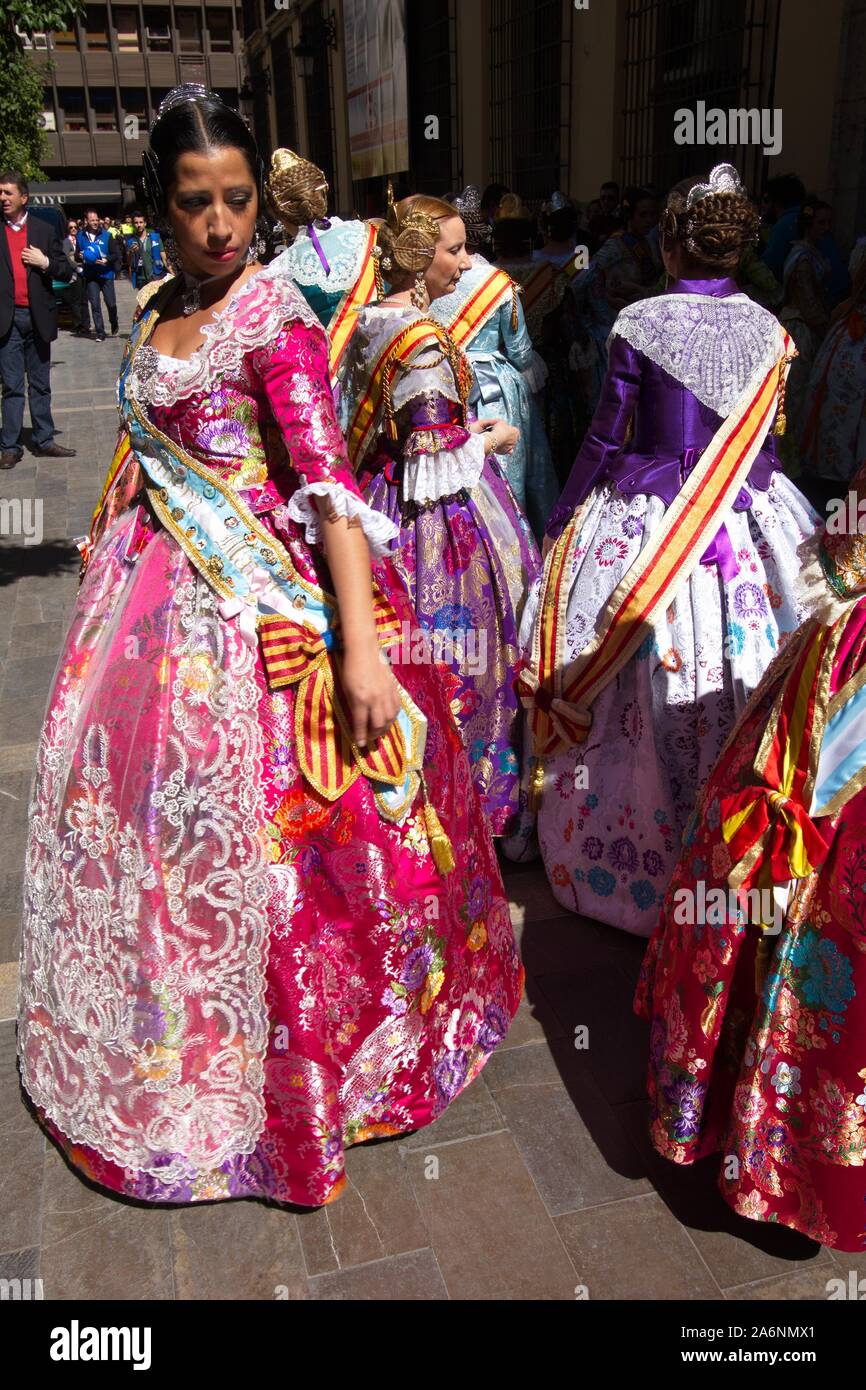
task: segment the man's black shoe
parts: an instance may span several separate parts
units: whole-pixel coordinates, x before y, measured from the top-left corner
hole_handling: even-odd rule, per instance
[[[24,454],[22,448],[11,448],[0,451],[0,469],[8,470],[14,467]]]
[[[106,339],[106,335],[104,332],[100,334],[98,332],[95,336],[97,342],[104,342]]]
[[[76,450],[63,447],[56,443],[40,448],[31,445],[31,452],[38,457],[76,457]]]
[[[111,328],[111,337],[118,336],[119,332],[119,327],[120,326],[116,325]]]

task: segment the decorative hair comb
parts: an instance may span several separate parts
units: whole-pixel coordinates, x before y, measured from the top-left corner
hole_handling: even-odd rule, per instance
[[[218,94],[206,88],[202,83],[182,83],[169,91],[158,107],[150,128],[151,134],[161,118],[175,106],[187,101],[197,98],[209,98],[226,105]]]
[[[688,193],[686,201],[687,210],[698,201],[710,195],[728,193],[743,196],[746,191],[734,166],[729,163],[723,163],[714,167],[710,174],[708,183],[694,185]]]

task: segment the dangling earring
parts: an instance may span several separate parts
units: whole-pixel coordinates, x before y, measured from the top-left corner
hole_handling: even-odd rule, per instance
[[[429,306],[429,298],[423,272],[420,269],[416,275],[414,283],[410,293],[410,301],[416,309],[423,312]]]
[[[258,232],[249,245],[247,253],[247,264],[250,264],[261,258],[267,248],[264,239]]]

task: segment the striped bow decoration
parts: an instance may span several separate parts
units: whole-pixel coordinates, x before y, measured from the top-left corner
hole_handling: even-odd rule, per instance
[[[333,636],[274,613],[258,618],[260,644],[268,685],[273,690],[296,684],[295,731],[300,771],[313,788],[330,801],[338,799],[361,774],[383,785],[401,786],[407,774],[406,748],[399,725],[395,722],[383,736],[363,750],[353,740],[345,702],[332,661]],[[374,590],[374,612],[379,645],[385,648],[401,636],[400,622],[390,603],[376,586]]]

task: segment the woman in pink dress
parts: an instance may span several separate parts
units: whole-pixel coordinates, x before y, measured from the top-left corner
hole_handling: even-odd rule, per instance
[[[481,1069],[515,1014],[523,981],[503,888],[460,739],[433,666],[387,663],[380,650],[417,619],[384,553],[394,527],[363,502],[350,472],[328,385],[328,342],[314,314],[276,263],[262,269],[255,256],[262,169],[245,123],[213,94],[189,86],[171,92],[158,113],[144,167],[149,190],[173,231],[176,278],[142,294],[119,384],[121,438],[85,550],[85,573],[40,738],[27,857],[19,1016],[21,1078],[44,1123],[80,1171],[110,1189],[155,1203],[260,1196],[311,1207],[328,1202],[343,1188],[345,1146],[418,1128],[436,1118]]]

